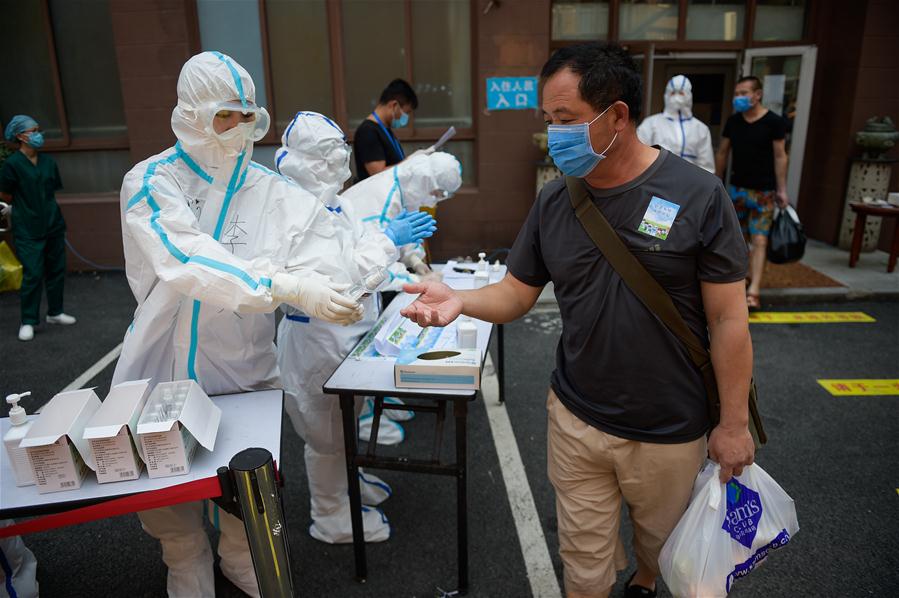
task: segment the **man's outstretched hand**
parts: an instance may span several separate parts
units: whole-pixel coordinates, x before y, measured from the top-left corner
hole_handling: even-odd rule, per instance
[[[463,306],[461,298],[447,285],[439,282],[423,282],[416,284],[407,284],[403,286],[404,292],[411,294],[421,294],[417,300],[405,308],[401,310],[401,314],[423,327],[432,326],[442,327],[448,325],[461,314]]]

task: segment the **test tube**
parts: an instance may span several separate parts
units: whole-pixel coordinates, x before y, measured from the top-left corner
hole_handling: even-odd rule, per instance
[[[344,293],[348,298],[357,301],[364,296],[376,292],[381,285],[386,281],[389,275],[387,270],[383,267],[377,266],[365,274],[360,282],[356,283]]]

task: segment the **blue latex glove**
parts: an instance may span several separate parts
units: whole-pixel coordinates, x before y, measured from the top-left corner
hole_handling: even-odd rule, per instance
[[[435,219],[425,212],[408,212],[404,211],[389,222],[384,232],[397,247],[418,242],[424,239],[432,236],[437,229]]]

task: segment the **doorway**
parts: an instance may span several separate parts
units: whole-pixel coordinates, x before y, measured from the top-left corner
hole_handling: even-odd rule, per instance
[[[712,139],[713,149],[717,150],[724,124],[732,111],[731,103],[732,93],[738,67],[737,56],[720,57],[720,53],[712,56],[704,57],[699,54],[688,59],[676,56],[656,55],[651,84],[646,86],[647,90],[651,95],[649,103],[651,114],[660,113],[664,108],[664,92],[666,83],[675,75],[684,75],[689,78],[693,89],[693,116],[708,125]]]

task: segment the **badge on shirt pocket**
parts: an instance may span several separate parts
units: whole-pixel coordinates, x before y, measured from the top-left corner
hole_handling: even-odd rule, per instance
[[[653,196],[649,205],[637,230],[642,233],[662,240],[666,240],[680,207],[679,205],[670,202],[656,196]]]

